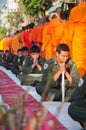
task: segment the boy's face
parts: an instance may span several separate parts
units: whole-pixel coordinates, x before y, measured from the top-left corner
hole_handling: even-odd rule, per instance
[[[57,60],[59,63],[66,63],[66,62],[69,58],[69,52],[67,51],[61,51],[60,53],[56,52]]]
[[[20,57],[22,56],[22,51],[18,51],[17,55]]]
[[[9,52],[5,52],[5,55],[8,56],[9,54]]]
[[[3,55],[5,53],[2,51],[1,50],[0,55]]]
[[[41,53],[35,52],[37,53],[31,53],[31,57],[34,59],[38,59],[40,54]]]
[[[28,51],[23,51],[22,54],[24,57],[28,56]]]

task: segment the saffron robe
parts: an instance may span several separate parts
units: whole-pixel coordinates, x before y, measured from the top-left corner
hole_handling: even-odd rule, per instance
[[[85,57],[86,53],[86,2],[82,4],[75,7],[71,10],[68,22],[69,30],[69,35],[70,39],[72,42],[72,58],[75,62],[78,68],[80,75],[81,76],[85,74],[86,74],[86,55]]]

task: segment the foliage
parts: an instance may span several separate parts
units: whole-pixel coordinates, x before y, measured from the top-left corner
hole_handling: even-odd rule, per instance
[[[8,22],[10,25],[10,31],[12,31],[14,32],[18,29],[22,27],[21,26],[25,21],[26,14],[24,6],[22,3],[22,1],[19,1],[18,4],[18,10],[16,11],[8,12],[7,18]],[[28,17],[27,18],[28,20]]]
[[[46,10],[49,9],[49,8],[51,5],[53,1],[56,1],[54,0],[24,0],[23,2],[25,7],[28,14],[34,16],[34,15],[43,16],[44,15]]]
[[[0,30],[0,37],[6,35],[6,28],[5,27],[1,27]]]
[[[23,17],[24,16],[20,15],[20,11],[16,12],[9,12],[7,18],[7,19],[10,24],[10,26],[17,28],[19,27],[19,24],[23,22]]]

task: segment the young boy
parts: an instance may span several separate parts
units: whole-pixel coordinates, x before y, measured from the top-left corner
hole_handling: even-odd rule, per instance
[[[42,74],[43,70],[43,66],[46,60],[42,57],[40,55],[40,49],[37,45],[33,45],[30,49],[30,53],[31,55],[26,57],[23,63],[22,72],[22,74],[18,76],[21,82],[21,85],[32,85],[32,84],[35,80],[40,81],[41,79],[41,77],[37,78],[39,77],[35,78],[34,77],[29,75],[30,74]]]
[[[45,98],[50,92],[50,94],[54,94],[55,96],[54,100],[61,101],[62,95],[61,87],[62,81],[62,73],[64,70],[65,80],[65,97],[68,97],[70,101],[71,95],[78,82],[79,78],[79,74],[76,66],[74,62],[70,59],[70,54],[69,56],[70,52],[68,46],[65,44],[59,44],[56,49],[56,56],[49,60],[44,66],[44,70],[42,80],[42,82],[37,84],[36,86],[36,90],[40,95],[45,94]]]

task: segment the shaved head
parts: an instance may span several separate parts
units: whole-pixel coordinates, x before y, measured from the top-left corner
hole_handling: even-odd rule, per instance
[[[79,0],[81,5],[83,3],[86,2],[86,0]]]

